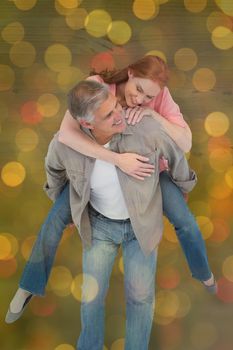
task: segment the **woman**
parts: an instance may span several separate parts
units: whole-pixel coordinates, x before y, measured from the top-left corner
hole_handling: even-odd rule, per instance
[[[117,72],[105,72],[88,78],[109,84],[110,91],[115,95],[124,108],[128,122],[133,124],[140,121],[144,116],[150,114],[159,121],[167,133],[185,153],[191,149],[191,132],[183,118],[178,106],[173,100],[168,89],[165,85],[168,79],[168,69],[163,60],[155,56],[147,56]],[[32,295],[43,295],[53,262],[55,254],[65,226],[71,222],[71,217],[69,203],[69,189],[67,185],[56,201],[45,222],[40,232],[20,282],[20,286],[12,301],[5,321],[11,323],[20,317]],[[193,216],[190,212],[181,191],[171,180],[167,171],[169,166],[165,159],[160,159],[160,180],[163,202],[164,213],[173,225],[184,252],[193,277],[201,281],[205,285],[209,292],[216,293],[216,284],[208,264],[204,242],[198,227]],[[149,176],[153,170],[152,166],[146,163],[148,159],[144,156],[130,153],[118,154],[104,148],[97,144],[82,132],[78,124],[67,111],[60,127],[59,141],[85,155],[113,163],[123,171],[139,180],[143,180],[145,176]]]

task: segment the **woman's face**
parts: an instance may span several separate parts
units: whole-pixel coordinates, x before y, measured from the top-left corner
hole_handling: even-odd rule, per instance
[[[132,73],[129,73],[129,78],[125,85],[125,100],[128,107],[132,107],[132,108],[139,105],[145,105],[147,104],[155,97],[160,93],[161,89],[158,83],[153,81],[149,79],[134,77]]]

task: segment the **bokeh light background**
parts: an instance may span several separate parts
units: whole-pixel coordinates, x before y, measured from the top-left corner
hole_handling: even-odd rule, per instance
[[[171,69],[170,88],[193,132],[193,148],[188,156],[191,166],[198,172],[199,182],[189,198],[189,204],[196,217],[205,238],[211,266],[219,283],[219,292],[217,297],[210,296],[197,281],[192,279],[173,230],[166,220],[164,236],[159,252],[155,314],[150,346],[150,350],[229,350],[233,348],[233,239],[232,234],[233,200],[232,128],[233,60],[233,2],[229,0],[72,0],[0,0],[0,11],[0,199],[1,216],[0,231],[0,276],[1,280],[0,319],[1,326],[0,350],[74,350],[80,327],[80,286],[82,282],[81,255],[81,244],[76,231],[72,228],[66,229],[49,282],[46,297],[33,299],[21,320],[11,326],[3,322],[10,300],[14,293],[22,270],[38,231],[51,205],[41,188],[45,180],[44,159],[49,141],[58,128],[66,108],[66,92],[79,80],[87,76],[92,67],[96,70],[120,68],[148,53],[157,54],[167,61]],[[124,325],[125,311],[123,287],[123,267],[120,253],[113,270],[110,290],[107,298],[105,350],[122,350],[124,346]],[[87,296],[91,301],[99,289],[91,276],[85,276],[93,287]]]

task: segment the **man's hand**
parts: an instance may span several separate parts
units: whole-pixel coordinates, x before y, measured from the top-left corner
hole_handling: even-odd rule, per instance
[[[137,106],[138,107],[131,108],[127,108],[125,111],[125,118],[127,119],[127,123],[130,124],[134,125],[139,122],[140,122],[142,118],[146,115],[151,115],[155,112],[153,110],[147,107],[143,107]]]
[[[151,176],[151,175],[154,171],[154,165],[148,163],[149,159],[146,157],[133,153],[123,153],[117,155],[117,161],[116,165],[125,173],[135,178],[140,180],[144,180],[145,177]]]

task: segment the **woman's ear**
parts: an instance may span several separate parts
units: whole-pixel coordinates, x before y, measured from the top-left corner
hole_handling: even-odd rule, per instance
[[[134,77],[132,70],[131,72],[129,68],[128,70],[128,77],[129,79]]]

